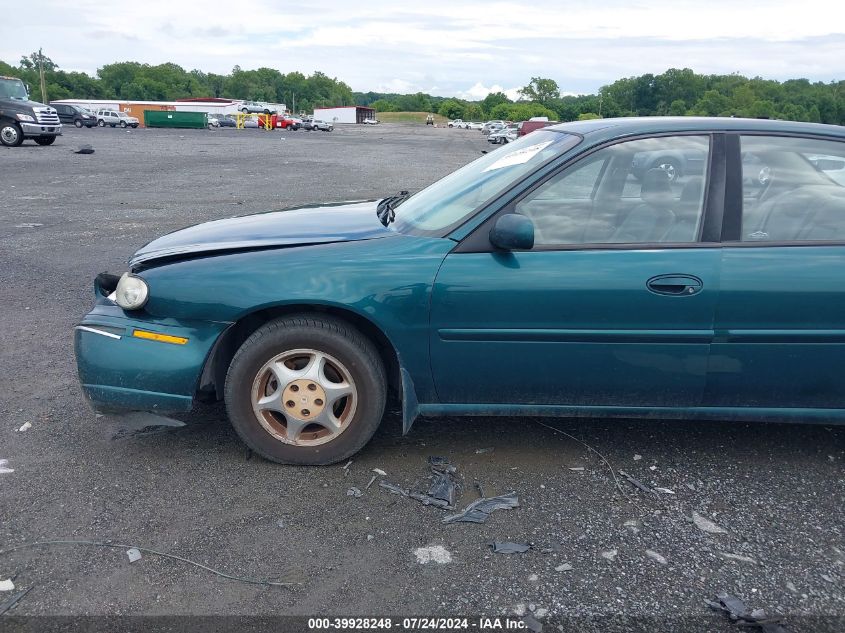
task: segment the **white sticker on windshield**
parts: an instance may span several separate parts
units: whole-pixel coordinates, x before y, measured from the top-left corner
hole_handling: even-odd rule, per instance
[[[484,171],[490,171],[502,168],[526,163],[541,151],[552,143],[552,140],[529,146],[513,152],[504,156],[485,169]]]

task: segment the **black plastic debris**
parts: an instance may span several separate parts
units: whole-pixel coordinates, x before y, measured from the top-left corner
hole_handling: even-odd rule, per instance
[[[74,153],[79,154],[93,154],[95,151],[90,144],[84,144],[79,147]]]
[[[445,501],[450,508],[454,507],[456,501],[459,485],[454,476],[456,469],[453,465],[449,464],[444,458],[436,457],[429,457],[429,462],[433,476],[433,480],[428,492],[428,496],[438,500]]]
[[[492,512],[496,510],[512,509],[519,506],[518,496],[514,491],[507,494],[494,497],[477,499],[471,503],[461,512],[457,514],[447,516],[442,519],[443,523],[465,522],[484,523]]]
[[[634,486],[643,491],[649,493],[654,493],[654,490],[647,486],[639,480],[634,477],[623,470],[618,470],[619,474],[621,475]]]
[[[455,476],[456,468],[444,458],[431,456],[427,459],[431,472],[431,483],[426,493],[415,490],[406,489],[386,481],[379,481],[379,486],[393,493],[413,499],[425,505],[431,505],[445,509],[454,509],[456,501],[463,487]]]
[[[491,542],[487,543],[492,547],[494,553],[510,554],[517,553],[523,553],[531,549],[531,545],[529,544],[509,542]]]
[[[24,590],[18,592],[12,595],[8,598],[2,602],[0,602],[0,616],[1,616],[11,609],[24,597],[34,588],[32,586]]]
[[[788,633],[786,629],[780,624],[781,616],[770,616],[762,609],[749,610],[742,600],[726,592],[718,593],[716,601],[704,600],[712,609],[726,613],[733,622],[744,627],[756,627],[764,633]]]
[[[351,496],[356,498],[360,498],[363,494],[360,489],[354,486],[351,486],[347,491],[347,496]]]

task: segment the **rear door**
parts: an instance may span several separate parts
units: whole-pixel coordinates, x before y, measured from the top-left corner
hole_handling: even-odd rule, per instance
[[[845,408],[845,141],[787,136],[746,135],[731,138],[736,176],[728,194],[735,202],[726,213],[720,300],[716,314],[716,337],[709,365],[705,404],[712,406],[783,408]]]
[[[701,404],[718,290],[720,196],[722,179],[693,176],[672,179],[662,170],[649,172],[639,181],[632,171],[632,158],[640,151],[694,150],[712,165],[722,156],[719,142],[711,151],[711,137],[700,135],[656,137],[624,142],[600,149],[557,173],[508,206],[507,211],[529,216],[535,227],[535,247],[529,251],[495,252],[487,239],[492,221],[484,224],[444,261],[435,283],[432,300],[431,358],[438,396],[443,403],[500,403],[603,407],[677,407]]]

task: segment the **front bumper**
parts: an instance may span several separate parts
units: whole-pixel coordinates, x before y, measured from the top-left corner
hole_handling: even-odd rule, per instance
[[[229,324],[214,322],[181,322],[171,319],[155,320],[142,316],[134,319],[116,305],[108,305],[101,302],[75,327],[74,336],[78,374],[85,397],[94,410],[113,413],[119,411],[149,411],[159,413],[187,411],[192,408],[205,362],[216,340]],[[138,330],[187,339],[186,344],[175,344],[136,336]]]
[[[52,125],[44,125],[37,123],[19,122],[19,124],[25,137],[48,136],[57,136],[62,134],[62,124]]]

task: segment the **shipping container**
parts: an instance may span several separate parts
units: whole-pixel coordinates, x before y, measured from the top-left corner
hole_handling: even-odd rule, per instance
[[[144,110],[144,123],[146,127],[171,128],[189,128],[202,129],[208,127],[207,113],[201,112],[156,111]]]

